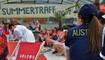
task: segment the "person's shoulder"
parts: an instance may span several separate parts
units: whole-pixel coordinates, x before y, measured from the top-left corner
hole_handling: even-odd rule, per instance
[[[15,28],[14,31],[15,32],[19,30],[18,28]]]
[[[27,29],[26,26],[22,25],[16,25],[16,28],[19,29]]]
[[[16,27],[26,27],[23,25],[16,25]]]
[[[14,32],[20,30],[22,28],[18,25],[16,25],[16,29],[15,27]]]
[[[79,29],[80,26],[76,26],[71,28],[68,30],[68,32],[71,31],[78,29]]]

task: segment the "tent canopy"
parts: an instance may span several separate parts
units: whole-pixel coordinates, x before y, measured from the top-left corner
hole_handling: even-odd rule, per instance
[[[74,3],[78,2],[78,0],[0,0],[0,3],[15,4],[22,4],[20,3],[25,4],[76,4]],[[96,0],[79,0],[79,5],[80,3],[82,5],[86,3],[92,3]]]

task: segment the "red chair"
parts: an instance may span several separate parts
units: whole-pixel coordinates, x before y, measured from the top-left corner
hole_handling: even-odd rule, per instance
[[[20,43],[20,47],[19,48],[18,54],[16,60],[35,60],[35,58],[37,58],[37,60],[48,60],[45,58],[44,54],[41,54],[39,55],[40,51],[42,45],[41,45],[41,43],[27,43],[27,42],[22,42]],[[12,53],[13,53],[14,49],[16,49],[16,46],[17,46],[17,42],[8,42],[8,50],[9,50],[9,53],[8,56],[6,57],[6,60],[8,60],[8,56],[11,56]],[[33,59],[30,58],[28,58],[24,56],[31,56],[32,57],[32,55],[34,55]],[[13,55],[14,56],[15,54]],[[25,54],[23,55],[23,54]],[[38,55],[39,55],[39,56]]]

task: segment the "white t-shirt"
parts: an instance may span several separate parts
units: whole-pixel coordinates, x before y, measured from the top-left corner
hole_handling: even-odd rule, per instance
[[[35,42],[35,38],[33,33],[24,26],[22,25],[16,25],[16,28],[14,29],[14,33],[17,37],[17,38],[23,42]]]
[[[104,59],[105,59],[105,26],[103,30],[102,41],[102,49],[100,53],[100,57]]]

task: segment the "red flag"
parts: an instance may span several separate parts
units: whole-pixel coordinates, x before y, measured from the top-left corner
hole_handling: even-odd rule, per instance
[[[16,60],[34,60],[40,48],[41,43],[33,43],[21,42],[19,49],[18,55]]]

